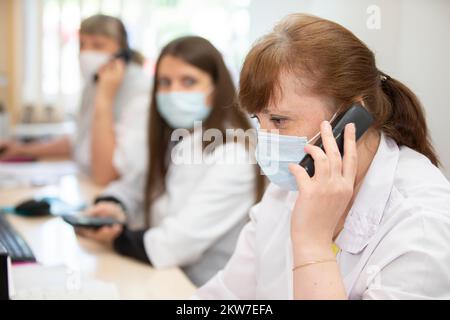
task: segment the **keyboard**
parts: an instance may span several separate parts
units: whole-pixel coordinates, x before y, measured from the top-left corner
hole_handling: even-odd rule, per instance
[[[12,262],[35,262],[36,260],[34,255],[32,251],[26,242],[10,224],[6,219],[5,214],[0,212],[0,241],[6,249],[10,257]]]

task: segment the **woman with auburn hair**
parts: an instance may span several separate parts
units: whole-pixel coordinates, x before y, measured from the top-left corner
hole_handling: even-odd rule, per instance
[[[241,233],[236,250],[225,268],[196,293],[196,298],[290,299],[450,299],[450,184],[438,168],[438,158],[431,144],[422,106],[414,93],[399,81],[380,71],[376,65],[374,55],[363,42],[342,26],[321,18],[294,13],[283,20],[253,47],[246,58],[241,74],[239,98],[242,107],[259,119],[257,155],[259,164],[272,182],[260,202],[251,211],[251,219]],[[344,148],[342,158],[332,133],[329,119],[346,111],[356,103],[364,107],[373,117],[374,123],[356,143],[354,123],[347,124],[344,133]],[[265,154],[262,145],[269,137],[279,145],[279,153],[275,157]],[[314,159],[315,173],[311,178],[299,163],[307,153]],[[319,131],[325,148],[308,143]],[[279,171],[269,172],[266,168],[275,162],[279,164]]]
[[[248,220],[248,211],[255,202],[259,200],[264,188],[264,177],[259,174],[258,167],[250,162],[249,144],[245,141],[228,137],[230,132],[244,132],[251,128],[249,119],[236,106],[236,90],[219,51],[206,39],[194,35],[173,40],[162,49],[156,64],[155,82],[152,91],[149,134],[149,163],[147,175],[109,189],[96,200],[97,204],[88,210],[86,214],[98,216],[110,216],[127,223],[125,229],[120,226],[104,227],[97,231],[77,230],[80,234],[109,245],[120,253],[151,264],[156,268],[181,267],[195,285],[202,285],[224,266],[233,252],[240,231]]]

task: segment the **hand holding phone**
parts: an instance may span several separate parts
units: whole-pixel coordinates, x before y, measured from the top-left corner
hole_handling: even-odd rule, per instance
[[[131,61],[132,55],[132,54],[131,50],[127,49],[123,49],[121,50],[115,54],[111,60],[120,59],[121,59],[127,64]],[[93,79],[94,83],[98,82],[99,78],[98,72],[97,74],[96,72]]]
[[[358,104],[354,104],[344,113],[332,121],[331,125],[334,137],[335,137],[337,145],[342,158],[344,149],[344,130],[346,125],[350,123],[354,123],[356,130],[355,137],[356,135],[356,141],[362,136],[373,123],[373,117],[362,105]],[[314,161],[311,155],[307,154],[301,161],[299,164],[304,167],[310,177],[314,176],[315,170],[314,165]],[[324,150],[323,144],[321,138],[314,144]]]
[[[105,226],[122,225],[125,223],[110,217],[91,216],[77,215],[62,215],[63,220],[71,225],[76,228],[98,229]]]

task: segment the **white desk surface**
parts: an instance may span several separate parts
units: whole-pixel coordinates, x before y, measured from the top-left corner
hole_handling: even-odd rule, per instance
[[[16,230],[23,236],[32,249],[39,263],[45,266],[62,265],[67,266],[69,270],[82,276],[115,284],[118,290],[121,299],[186,299],[190,297],[196,288],[179,268],[174,268],[163,270],[156,270],[141,262],[119,255],[112,250],[92,241],[76,236],[72,227],[57,217],[31,218],[9,215],[8,219]],[[51,193],[67,199],[83,199],[89,203],[98,193],[101,189],[92,184],[85,176],[65,176],[55,185],[37,188],[7,188],[0,189],[0,206],[10,206],[34,195]]]

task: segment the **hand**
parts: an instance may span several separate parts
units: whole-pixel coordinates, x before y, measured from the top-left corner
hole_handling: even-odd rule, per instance
[[[94,229],[94,230],[86,228],[76,228],[75,231],[78,235],[98,242],[103,244],[107,246],[111,246],[116,238],[122,233],[123,229],[122,225],[116,224],[111,226],[105,226],[98,229]]]
[[[321,136],[325,151],[314,145],[307,145],[304,150],[313,157],[315,168],[315,175],[311,178],[303,167],[295,164],[290,164],[289,169],[296,178],[299,190],[298,197],[293,210],[291,221],[291,236],[296,250],[297,259],[306,260],[321,258],[325,258],[332,255],[331,247],[338,222],[346,210],[353,195],[355,181],[357,169],[357,156],[354,124],[349,124],[345,127],[344,138],[344,155],[342,159],[331,129],[330,122],[326,121],[321,124]]]
[[[97,93],[96,94],[102,98],[110,101],[114,100],[117,93],[119,87],[123,80],[126,68],[125,63],[122,59],[114,59],[100,69],[98,73]]]
[[[84,214],[88,216],[105,217],[110,217],[115,219],[121,222],[125,222],[126,220],[126,215],[122,208],[119,204],[109,201],[102,201],[91,207],[84,212]]]
[[[102,227],[96,230],[85,228],[76,228],[76,233],[81,236],[94,240],[108,246],[112,246],[115,239],[120,235],[123,230],[122,225],[117,224],[115,225]],[[110,202],[101,202],[88,209],[84,214],[90,216],[104,216],[111,217],[119,221],[124,222],[126,221],[126,216],[122,209],[120,205]]]
[[[0,141],[0,160],[3,160],[22,155],[24,154],[24,144],[20,143],[21,142],[9,141]]]

